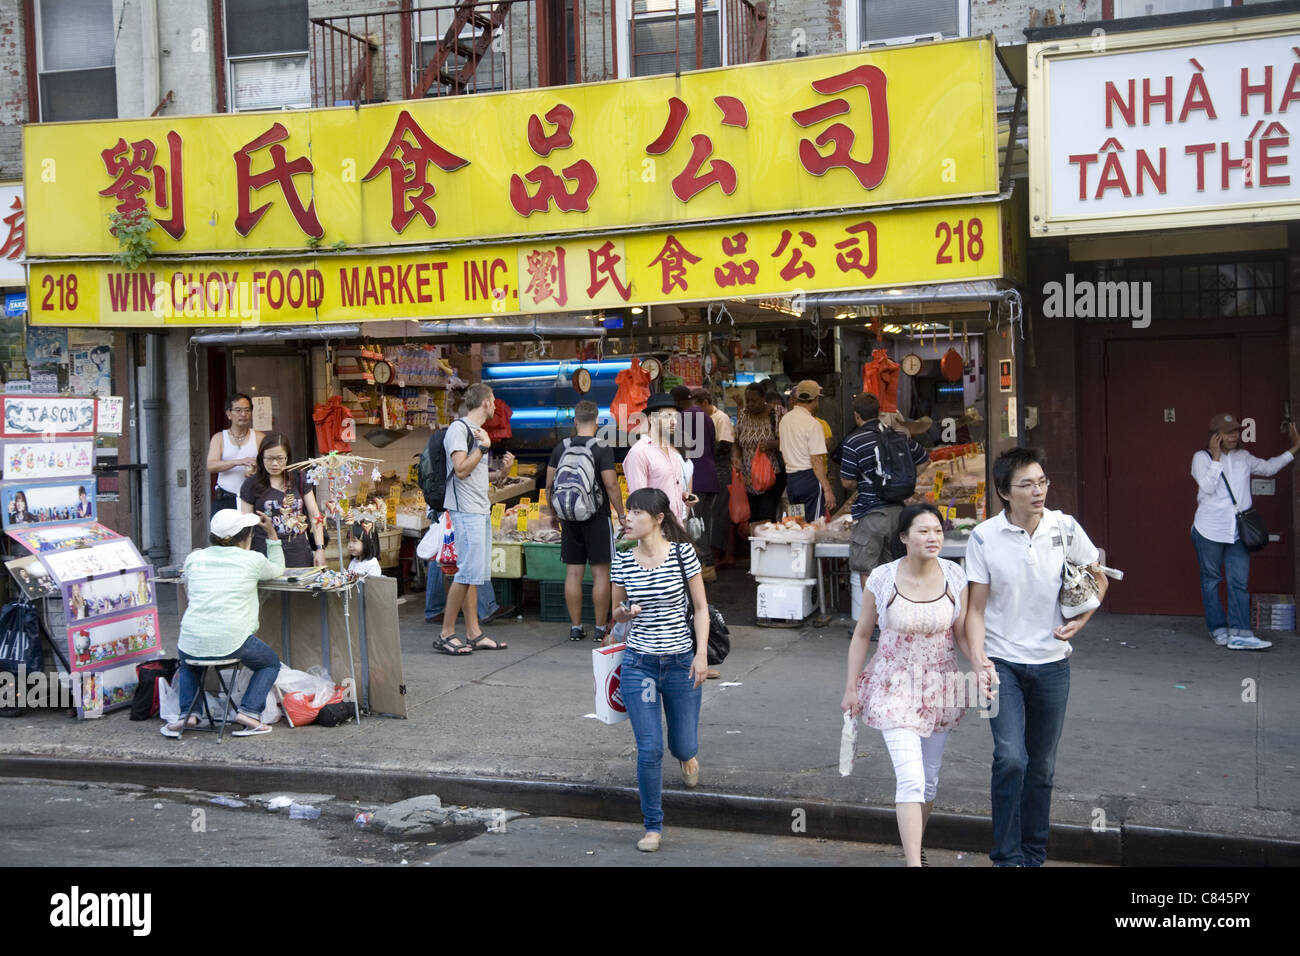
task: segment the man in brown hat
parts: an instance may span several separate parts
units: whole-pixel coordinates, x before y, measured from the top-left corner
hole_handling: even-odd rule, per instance
[[[1293,423],[1288,423],[1291,450],[1265,461],[1240,448],[1242,421],[1229,413],[1219,413],[1210,420],[1207,448],[1194,453],[1190,471],[1198,487],[1197,508],[1191,533],[1198,560],[1206,627],[1215,643],[1233,650],[1264,650],[1272,643],[1256,637],[1250,627],[1250,602],[1247,588],[1250,555],[1237,536],[1236,513],[1251,508],[1251,476],[1272,476],[1294,461],[1300,449],[1300,434]],[[1227,616],[1219,600],[1219,583],[1226,575],[1228,590]]]
[[[815,415],[821,394],[821,387],[814,380],[804,380],[797,384],[792,394],[793,404],[791,411],[781,418],[778,428],[780,449],[788,476],[786,492],[790,506],[802,505],[804,519],[811,521],[823,515],[829,516],[835,506],[835,499],[827,471],[827,448],[825,431]]]

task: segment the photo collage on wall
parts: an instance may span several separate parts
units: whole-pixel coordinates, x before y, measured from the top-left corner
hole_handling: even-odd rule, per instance
[[[5,563],[28,599],[62,599],[69,669],[81,675],[80,717],[96,717],[130,703],[136,682],[136,664],[163,656],[153,570],[130,539],[98,523],[94,470],[98,411],[95,397],[0,395],[0,521],[7,536],[29,554]]]

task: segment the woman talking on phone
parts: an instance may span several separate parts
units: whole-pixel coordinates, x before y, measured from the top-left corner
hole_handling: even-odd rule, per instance
[[[1206,626],[1215,644],[1234,650],[1264,650],[1273,643],[1256,637],[1250,627],[1250,603],[1247,589],[1250,555],[1238,537],[1235,514],[1251,507],[1250,477],[1271,476],[1292,462],[1300,448],[1300,434],[1293,423],[1287,423],[1292,448],[1276,457],[1263,461],[1241,448],[1241,420],[1225,412],[1210,419],[1208,447],[1193,454],[1191,473],[1198,486],[1197,507],[1191,533],[1198,561]],[[1226,572],[1228,599],[1226,620],[1217,589]]]
[[[661,846],[663,818],[661,802],[664,737],[661,709],[666,718],[668,748],[681,763],[683,783],[693,788],[699,780],[698,729],[702,684],[706,678],[709,616],[700,562],[688,535],[670,508],[668,496],[658,488],[641,488],[627,498],[625,537],[636,542],[634,549],[614,551],[611,575],[614,623],[630,623],[621,673],[622,694],[637,745],[637,778],[646,835],[637,844],[638,850],[653,852]],[[694,629],[687,624],[688,600],[694,611]],[[611,634],[604,643],[614,643]]]

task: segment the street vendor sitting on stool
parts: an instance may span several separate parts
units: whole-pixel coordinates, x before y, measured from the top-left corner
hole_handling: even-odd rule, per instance
[[[203,692],[197,677],[202,671],[185,666],[189,660],[238,659],[253,672],[234,720],[244,726],[232,736],[250,736],[270,733],[272,728],[259,720],[280,669],[279,655],[255,636],[260,620],[258,582],[279,577],[285,570],[282,546],[272,521],[264,514],[243,514],[233,509],[223,509],[215,514],[210,523],[210,547],[195,551],[186,559],[183,570],[188,605],[180,625],[178,686],[180,715],[188,713],[197,693]],[[267,555],[250,550],[254,527],[261,527],[266,535]],[[179,737],[183,727],[179,719],[160,728],[165,737]],[[198,725],[198,717],[191,714],[189,726]]]

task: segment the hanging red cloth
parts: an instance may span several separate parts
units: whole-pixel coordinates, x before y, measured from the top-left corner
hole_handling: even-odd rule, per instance
[[[617,374],[616,381],[618,387],[611,405],[611,413],[619,429],[628,431],[628,417],[642,411],[649,399],[651,379],[649,375],[641,366],[639,359],[634,357],[629,368]]]
[[[344,421],[352,418],[352,413],[342,402],[342,397],[333,394],[326,402],[315,406],[313,413],[319,454],[324,455],[333,452],[351,453],[352,445],[342,440],[343,426]]]
[[[874,395],[878,398],[881,412],[898,412],[897,400],[900,366],[889,358],[887,349],[874,349],[871,361],[865,364],[863,370],[863,391]]]
[[[510,419],[512,415],[512,409],[503,399],[495,398],[495,408],[493,416],[485,422],[484,428],[491,440],[495,442],[512,437],[512,430],[510,424]]]

